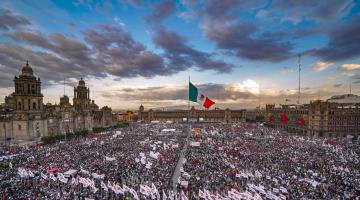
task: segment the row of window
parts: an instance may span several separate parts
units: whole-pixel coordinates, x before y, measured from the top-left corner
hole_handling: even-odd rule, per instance
[[[16,84],[15,87],[15,92],[18,93],[24,92],[28,94],[37,94],[37,90],[39,90],[39,88],[34,84]],[[25,90],[23,89],[26,88]]]

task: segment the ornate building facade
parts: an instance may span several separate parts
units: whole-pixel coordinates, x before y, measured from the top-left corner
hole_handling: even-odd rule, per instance
[[[73,105],[69,102],[69,97],[65,95],[60,98],[60,104],[56,105],[49,104],[43,105],[43,95],[41,92],[41,79],[34,76],[33,71],[28,62],[22,69],[22,74],[14,77],[15,91],[10,95],[5,98],[4,108],[0,114],[0,141],[9,140],[35,140],[45,136],[63,133],[70,133],[82,130],[92,130],[93,127],[102,127],[114,125],[111,108],[106,106],[101,109],[95,104],[94,100],[90,100],[90,89],[86,87],[85,81],[81,78],[78,84],[74,89]]]
[[[214,110],[198,110],[193,107],[189,110],[179,110],[169,111],[151,110],[145,111],[144,106],[140,105],[138,112],[138,120],[148,122],[156,121],[163,122],[171,121],[172,122],[186,122],[188,118],[190,122],[202,122],[206,123],[213,122],[219,122],[228,123],[237,122],[241,122],[245,121],[245,110],[232,110],[228,109],[222,110],[218,109]]]
[[[275,105],[266,105],[266,124],[275,127],[298,133],[301,133],[309,136],[344,137],[348,135],[359,136],[360,132],[360,99],[355,95],[342,95],[340,96],[333,97],[325,101],[319,101],[321,100],[312,101],[308,104],[297,106],[284,105],[281,107],[275,107]],[[346,97],[351,97],[350,102]]]
[[[308,105],[282,105],[281,107],[277,107],[273,104],[269,104],[271,105],[266,105],[266,115],[265,119],[267,124],[275,128],[285,129],[290,132],[305,134],[308,132],[309,119],[308,117],[309,113],[308,109]]]
[[[310,103],[309,114],[309,134],[312,135],[324,136],[337,137],[343,137],[349,135],[360,135],[360,103],[338,103],[326,101],[314,101]]]

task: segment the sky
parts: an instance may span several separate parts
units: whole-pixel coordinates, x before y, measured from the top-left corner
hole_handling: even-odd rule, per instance
[[[20,74],[22,68],[28,60],[36,76],[42,79],[42,91],[45,103],[59,103],[60,96],[64,95],[64,78],[65,80],[65,94],[72,98],[74,88],[82,76],[90,90],[90,97],[100,106],[108,105],[114,109],[133,110],[143,104],[146,108],[164,109],[187,108],[187,90],[189,78],[205,94],[216,102],[214,108],[248,109],[269,104],[296,104],[298,94],[298,72],[299,60],[301,65],[301,96],[300,103],[308,103],[312,100],[320,99],[325,100],[331,96],[350,93],[360,94],[360,2],[353,0],[196,0],[163,1],[149,0],[117,0],[99,1],[93,0],[59,1],[41,0],[37,1],[17,0],[1,0],[0,8],[0,103],[14,91],[13,77]]]

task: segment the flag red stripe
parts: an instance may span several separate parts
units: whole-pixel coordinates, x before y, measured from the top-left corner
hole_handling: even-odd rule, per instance
[[[206,98],[203,105],[205,108],[209,108],[214,104],[216,103],[207,97]]]

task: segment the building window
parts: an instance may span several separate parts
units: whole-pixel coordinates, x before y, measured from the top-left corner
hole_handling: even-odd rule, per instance
[[[36,110],[36,103],[34,101],[33,105],[33,109]]]
[[[18,125],[18,130],[21,130],[22,126],[21,128],[21,125]]]

